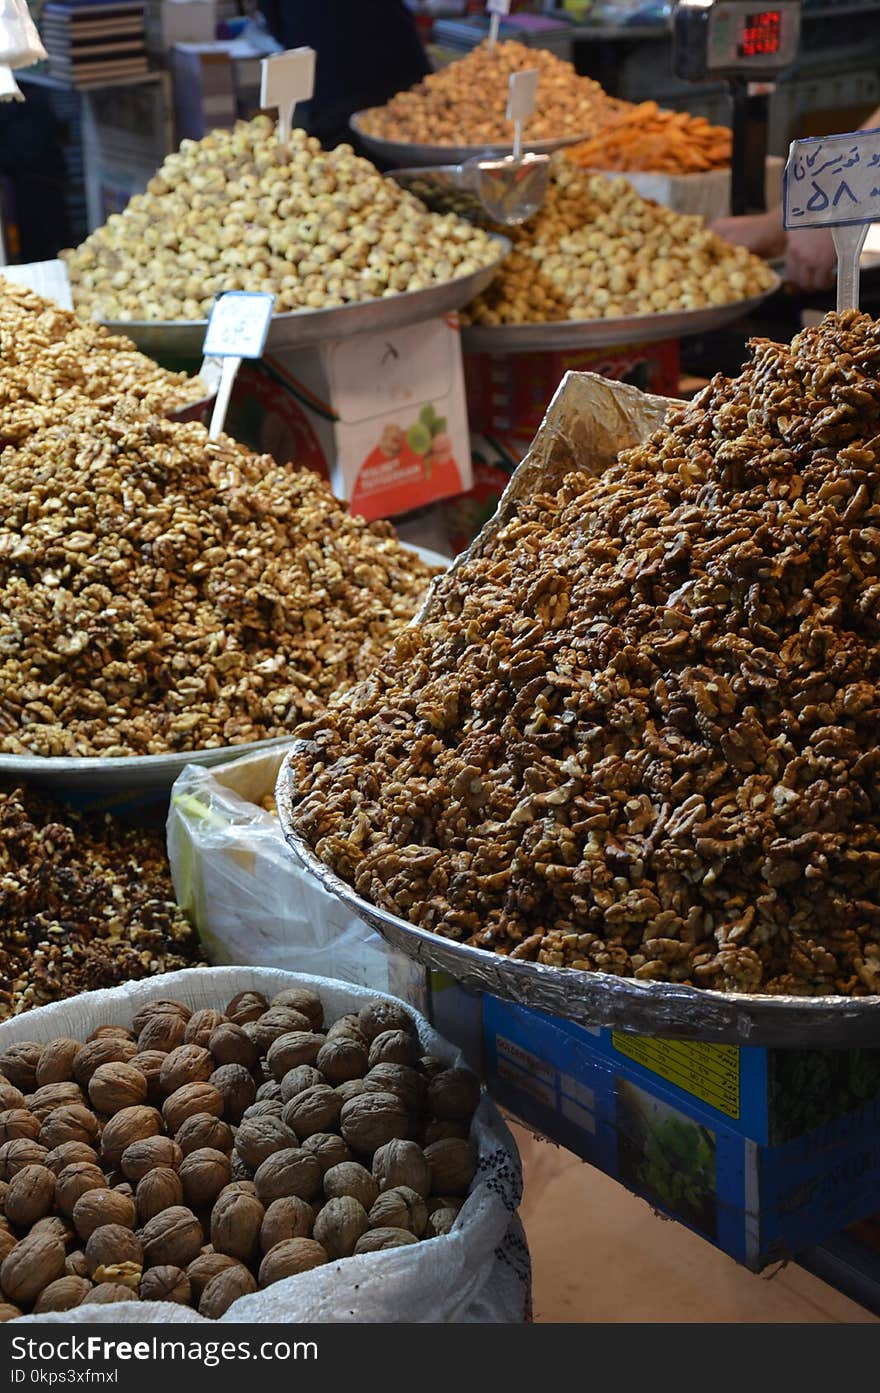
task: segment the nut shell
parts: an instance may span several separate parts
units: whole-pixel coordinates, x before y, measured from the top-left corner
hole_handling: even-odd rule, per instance
[[[4,1323],[19,1318],[23,1313],[20,1308],[9,1302],[0,1302],[0,1323]]]
[[[330,1133],[317,1133],[306,1139],[302,1144],[302,1149],[316,1156],[322,1172],[326,1173],[333,1166],[355,1159],[352,1152],[341,1136]]]
[[[397,1094],[410,1114],[418,1114],[423,1106],[426,1090],[426,1082],[417,1070],[405,1065],[386,1063],[379,1063],[369,1070],[364,1079],[364,1092],[380,1092]]]
[[[433,1143],[425,1149],[425,1155],[431,1169],[431,1193],[454,1196],[463,1196],[468,1193],[476,1171],[477,1157],[476,1150],[470,1142],[455,1137]]]
[[[268,1068],[275,1080],[280,1082],[289,1071],[300,1065],[315,1065],[319,1053],[325,1042],[325,1036],[306,1030],[290,1030],[278,1035],[268,1048],[267,1059]]]
[[[231,1179],[231,1167],[229,1155],[213,1148],[198,1148],[188,1153],[179,1167],[178,1174],[183,1186],[187,1204],[197,1210],[211,1204]]]
[[[234,1023],[240,1025],[258,1019],[268,1008],[268,1000],[263,994],[255,991],[244,991],[239,993],[228,1003],[225,1013],[228,1019]]]
[[[257,1062],[259,1055],[258,1047],[240,1026],[230,1021],[225,1021],[213,1030],[208,1041],[208,1048],[217,1067],[228,1064],[239,1064],[248,1069],[252,1069]]]
[[[213,1057],[207,1049],[192,1043],[179,1045],[167,1054],[161,1068],[159,1080],[162,1091],[167,1096],[188,1084],[194,1084],[207,1081],[215,1067]]]
[[[72,1104],[77,1104],[88,1107],[88,1100],[79,1085],[72,1081],[68,1080],[43,1085],[37,1088],[35,1092],[26,1098],[26,1107],[42,1124],[55,1109]]]
[[[112,1304],[136,1299],[133,1290],[127,1286],[115,1281],[102,1281],[93,1286],[87,1298],[82,1304],[86,1305],[97,1304]]]
[[[25,1166],[33,1164],[43,1164],[49,1149],[39,1142],[26,1138],[17,1138],[0,1145],[0,1180],[9,1181]]]
[[[209,1048],[210,1035],[221,1025],[227,1022],[223,1013],[211,1008],[204,1008],[194,1012],[187,1022],[184,1037],[184,1044],[194,1044],[204,1048]]]
[[[64,1275],[47,1285],[38,1297],[34,1307],[34,1313],[61,1312],[73,1309],[83,1303],[92,1291],[92,1284],[89,1279],[72,1275]]]
[[[147,1101],[154,1106],[160,1106],[164,1096],[161,1089],[160,1078],[162,1065],[167,1056],[165,1052],[157,1050],[145,1050],[135,1054],[130,1062],[132,1067],[136,1067],[143,1075],[147,1083]]]
[[[237,1260],[227,1255],[211,1251],[206,1253],[201,1253],[187,1266],[186,1273],[190,1283],[192,1296],[195,1302],[199,1301],[205,1286],[210,1279],[218,1273],[234,1266],[240,1266]]]
[[[108,1223],[95,1228],[90,1234],[85,1249],[86,1261],[90,1277],[98,1281],[120,1280],[118,1273],[108,1274],[105,1269],[112,1267],[117,1268],[127,1263],[140,1268],[143,1264],[143,1250],[139,1239],[129,1227],[112,1223]]]
[[[397,1095],[379,1091],[360,1094],[343,1105],[340,1118],[341,1131],[345,1142],[357,1152],[372,1155],[379,1147],[396,1138],[407,1139],[410,1129],[410,1118],[407,1110]]]
[[[259,1240],[260,1250],[264,1254],[279,1243],[288,1239],[302,1237],[311,1237],[315,1218],[315,1209],[304,1200],[297,1196],[287,1196],[272,1201],[266,1209],[260,1230]]]
[[[25,1096],[23,1092],[0,1074],[0,1110],[7,1110],[25,1106]]]
[[[358,1240],[353,1251],[357,1255],[373,1252],[383,1251],[397,1247],[419,1243],[414,1234],[407,1230],[393,1227],[378,1227],[367,1231]]]
[[[280,1082],[280,1094],[282,1102],[286,1103],[301,1093],[308,1089],[325,1083],[326,1081],[322,1073],[315,1067],[311,1065],[298,1065],[286,1073]]]
[[[76,1162],[83,1162],[98,1166],[98,1154],[92,1147],[80,1142],[66,1142],[46,1153],[43,1163],[58,1176],[65,1167]]]
[[[302,1238],[293,1238],[280,1242],[266,1254],[262,1260],[259,1271],[259,1285],[264,1288],[288,1277],[310,1270],[327,1262],[328,1256],[322,1245],[312,1239]]]
[[[280,1119],[273,1116],[258,1116],[249,1119],[241,1124],[235,1138],[235,1151],[248,1167],[255,1171],[259,1165],[275,1152],[297,1146],[298,1139],[293,1131]]]
[[[73,1162],[64,1167],[56,1177],[55,1188],[55,1203],[62,1213],[71,1218],[76,1204],[84,1194],[98,1190],[110,1190],[105,1174],[97,1164],[89,1162]]]
[[[193,1014],[191,1010],[186,1004],[173,999],[157,998],[152,1001],[145,1003],[134,1016],[132,1022],[132,1031],[138,1036],[143,1030],[148,1022],[155,1017],[169,1015],[177,1017],[183,1021],[184,1027]]]
[[[178,1133],[186,1119],[199,1113],[209,1113],[221,1118],[223,1111],[223,1098],[209,1082],[197,1082],[184,1085],[168,1096],[162,1106],[162,1116],[168,1131],[173,1134]]]
[[[389,1142],[375,1153],[372,1164],[372,1172],[381,1192],[400,1186],[406,1186],[425,1199],[430,1194],[431,1182],[430,1166],[424,1152],[415,1142],[397,1139]]]
[[[123,1154],[132,1144],[160,1134],[162,1130],[162,1118],[157,1110],[145,1105],[140,1105],[125,1108],[116,1113],[105,1125],[101,1138],[101,1156],[113,1168],[119,1165]]]
[[[229,1124],[221,1118],[209,1113],[194,1113],[186,1119],[176,1134],[175,1141],[183,1157],[195,1150],[208,1147],[225,1153],[231,1151],[234,1141],[233,1133]]]
[[[82,1090],[86,1090],[93,1074],[100,1065],[113,1062],[128,1062],[138,1052],[135,1042],[121,1036],[113,1035],[100,1037],[80,1046],[73,1060],[73,1078]]]
[[[331,1198],[322,1208],[315,1219],[313,1235],[330,1257],[340,1259],[351,1255],[358,1240],[369,1226],[368,1215],[363,1206],[350,1195]]]
[[[136,1185],[143,1177],[156,1167],[169,1167],[176,1170],[183,1158],[183,1152],[176,1140],[161,1134],[157,1134],[130,1143],[121,1154],[120,1165],[123,1173],[130,1182]]]
[[[0,1056],[0,1072],[7,1081],[24,1094],[32,1093],[37,1086],[36,1069],[45,1045],[41,1043],[24,1041],[10,1045]]]
[[[366,1004],[358,1013],[358,1025],[369,1044],[379,1035],[390,1030],[401,1030],[417,1036],[415,1023],[410,1013],[399,1003],[389,1000],[375,1000]]]
[[[264,1160],[255,1172],[254,1181],[259,1199],[265,1206],[280,1198],[294,1195],[309,1202],[320,1193],[323,1175],[317,1157],[300,1148],[289,1148],[275,1152]]]
[[[59,1238],[46,1233],[27,1236],[13,1248],[0,1265],[0,1289],[8,1300],[21,1307],[31,1304],[44,1288],[64,1274],[66,1252],[64,1244]]]
[[[437,1120],[470,1122],[480,1102],[480,1083],[470,1070],[454,1068],[437,1073],[430,1081],[428,1088],[428,1107]]]
[[[144,1272],[139,1285],[139,1296],[142,1301],[163,1301],[186,1305],[190,1304],[192,1293],[190,1280],[185,1270],[175,1265],[160,1265],[149,1268]]]
[[[317,1031],[321,1031],[324,1021],[324,1009],[320,997],[309,989],[296,987],[283,990],[272,999],[271,1008],[280,1006],[292,1008],[307,1018],[311,1029]]]
[[[73,1223],[81,1239],[86,1240],[99,1229],[105,1227],[134,1229],[137,1219],[136,1205],[132,1198],[115,1190],[95,1188],[82,1194],[73,1207],[72,1214]]]
[[[139,1105],[147,1101],[148,1083],[143,1073],[134,1065],[121,1062],[109,1062],[98,1067],[92,1075],[88,1085],[89,1100],[97,1111],[106,1115],[112,1115],[126,1108]]]
[[[197,1257],[204,1242],[204,1234],[200,1223],[189,1208],[175,1205],[152,1217],[143,1227],[140,1233],[146,1266],[163,1266],[168,1265],[185,1267]]]
[[[180,1176],[171,1167],[157,1166],[146,1174],[138,1181],[135,1196],[135,1202],[138,1220],[142,1226],[158,1214],[171,1207],[184,1205],[184,1187]]]
[[[318,1084],[299,1092],[283,1107],[282,1118],[286,1125],[292,1129],[301,1141],[317,1133],[329,1131],[337,1126],[343,1102],[333,1087],[326,1084]]]
[[[365,1048],[354,1039],[342,1037],[324,1042],[319,1051],[315,1062],[316,1066],[324,1075],[328,1082],[334,1085],[343,1083],[349,1080],[363,1077],[368,1067],[368,1054]]]
[[[369,1212],[369,1228],[396,1228],[409,1230],[417,1237],[421,1237],[424,1232],[427,1221],[427,1209],[424,1199],[414,1191],[405,1186],[399,1186],[387,1190],[380,1194]]]
[[[264,1205],[258,1199],[246,1193],[227,1192],[218,1198],[211,1215],[211,1243],[216,1252],[224,1253],[245,1263],[250,1262],[258,1253],[260,1229],[265,1215]]]
[[[378,1197],[379,1187],[376,1180],[365,1167],[356,1162],[344,1162],[329,1169],[323,1177],[323,1191],[327,1199],[350,1197],[356,1199],[368,1212]]]
[[[29,1227],[51,1211],[54,1204],[56,1179],[52,1171],[42,1164],[34,1164],[22,1168],[9,1182],[5,1197],[4,1212],[6,1219],[20,1227]]]
[[[256,1086],[250,1071],[241,1064],[225,1064],[215,1069],[210,1076],[210,1082],[222,1096],[224,1104],[224,1116],[237,1122],[256,1098]]]
[[[419,1061],[421,1048],[417,1038],[411,1032],[402,1030],[387,1030],[374,1037],[369,1047],[368,1065],[370,1069],[380,1063],[400,1064],[415,1067]]]
[[[22,1138],[36,1140],[39,1136],[41,1123],[27,1108],[16,1108],[0,1112],[0,1143]]]
[[[251,1273],[242,1265],[237,1263],[213,1275],[203,1289],[198,1308],[199,1314],[206,1318],[217,1319],[224,1315],[234,1301],[243,1296],[256,1292],[257,1284]]]
[[[67,1104],[53,1110],[46,1118],[41,1127],[40,1143],[50,1150],[68,1141],[78,1141],[88,1145],[94,1144],[99,1132],[98,1120],[90,1109],[80,1104]]]
[[[137,1049],[139,1053],[151,1053],[157,1051],[166,1054],[183,1044],[186,1028],[186,1021],[176,1013],[156,1013],[148,1020],[138,1034],[137,1041]]]

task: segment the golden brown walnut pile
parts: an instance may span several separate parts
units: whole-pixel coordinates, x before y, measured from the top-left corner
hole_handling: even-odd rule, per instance
[[[468,306],[465,318],[474,324],[493,325],[561,319],[603,319],[721,305],[761,293],[772,287],[775,277],[765,263],[742,247],[732,246],[710,231],[701,218],[676,212],[641,197],[626,181],[582,173],[559,154],[553,160],[548,195],[540,211],[526,225],[506,230],[513,242],[514,254],[506,259],[489,287]]]
[[[328,1262],[441,1237],[453,1229],[476,1172],[477,1151],[470,1139],[471,1121],[481,1099],[475,1075],[423,1054],[415,1023],[402,1003],[376,999],[327,1026],[320,997],[305,988],[291,988],[269,1001],[257,991],[242,991],[221,1010],[156,999],[137,1010],[130,1028],[104,1024],[84,1042],[66,1038],[10,1045],[0,1055],[0,1320],[106,1302],[153,1299],[194,1307],[206,1318],[219,1318],[237,1298]]]
[[[528,141],[591,135],[625,107],[624,103],[609,97],[594,80],[577,75],[573,65],[542,49],[510,41],[497,43],[493,51],[483,42],[466,55],[428,76],[416,86],[393,97],[385,106],[371,109],[361,117],[364,134],[396,142],[438,145],[475,145],[513,142],[512,124],[506,119],[509,77],[515,72],[536,68],[540,71],[535,111],[524,129]]]
[[[86,401],[54,413],[41,429],[24,420],[15,403],[0,404],[0,695],[0,750],[11,754],[116,756],[224,746],[282,734],[339,690],[369,671],[413,614],[431,571],[398,543],[391,525],[355,519],[315,474],[282,466],[223,437],[212,443],[199,423],[174,424],[125,407],[112,414]]]
[[[78,248],[65,254],[78,310],[92,318],[120,322],[135,320],[198,320],[209,315],[216,293],[237,289],[274,292],[276,312],[329,308],[431,287],[469,274],[497,260],[497,246],[486,233],[453,215],[438,216],[344,145],[327,152],[301,129],[293,131],[288,145],[280,142],[267,116],[228,130],[216,130],[199,142],[186,140],[121,214],[114,214]]]
[[[0,403],[15,410],[18,426],[37,424],[56,415],[65,402],[86,398],[110,409],[122,396],[141,402],[146,408],[168,415],[208,396],[208,387],[198,378],[166,370],[140,352],[124,337],[112,335],[100,326],[89,324],[25,288],[7,281],[0,274]]]
[[[527,499],[481,555],[441,580],[434,617],[403,635],[380,669],[328,718],[304,730],[314,738],[294,766],[299,794],[295,825],[324,861],[374,903],[447,937],[536,962],[740,992],[865,995],[880,992],[880,610],[880,323],[848,311],[800,333],[788,347],[757,339],[740,378],[716,377],[692,404],[672,413],[663,428],[596,479],[586,471],[568,476],[557,494]]]
[[[175,901],[165,853],[164,833],[158,830],[126,827],[106,814],[83,815],[20,788],[0,793],[0,1019],[65,997],[193,965],[203,958],[197,936]]]

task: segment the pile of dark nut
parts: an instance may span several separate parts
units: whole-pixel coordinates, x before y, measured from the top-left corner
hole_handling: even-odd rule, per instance
[[[175,902],[162,833],[157,829],[128,827],[106,814],[81,814],[22,789],[0,791],[0,1019],[58,999],[198,964],[203,957],[197,934]]]
[[[539,963],[739,992],[864,996],[880,988],[880,322],[847,311],[799,334],[789,346],[758,339],[740,378],[718,377],[644,444],[624,453],[601,477],[572,472],[555,493],[526,498],[481,554],[443,579],[428,622],[405,633],[368,685],[301,733],[308,741],[296,764],[296,827],[321,858],[371,902],[447,937]]]
[[[318,476],[254,454],[225,436],[211,442],[203,425],[162,420],[127,400],[113,411],[83,398],[72,406],[62,398],[27,414],[0,398],[0,752],[46,756],[129,756],[222,747],[284,734],[342,688],[368,673],[415,611],[432,571],[398,542],[391,524],[354,518]]]
[[[269,1000],[255,990],[239,993],[222,1011],[158,999],[137,1010],[131,1028],[100,1026],[85,1043],[67,1038],[8,1046],[0,1058],[0,1319],[133,1299],[170,1301],[195,1307],[204,1316],[217,1319],[238,1298],[325,1263],[439,1237],[452,1229],[475,1175],[477,1155],[468,1133],[481,1091],[475,1075],[423,1055],[413,1019],[401,1004],[378,999],[326,1026],[321,998],[309,990],[294,987]]]

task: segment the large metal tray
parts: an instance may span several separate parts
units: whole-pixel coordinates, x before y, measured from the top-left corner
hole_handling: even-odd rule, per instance
[[[492,238],[498,245],[498,257],[493,263],[475,272],[426,289],[401,293],[383,298],[322,310],[305,310],[276,314],[271,318],[265,352],[304,347],[355,334],[379,333],[426,321],[461,308],[488,286],[511,247],[508,239],[496,235]],[[144,352],[151,354],[173,353],[183,356],[201,356],[208,320],[187,321],[101,321],[110,331],[126,335]]]
[[[362,117],[368,113],[362,111],[354,114],[349,121],[350,127],[366,150],[384,163],[395,167],[411,165],[422,167],[434,165],[458,164],[476,156],[499,158],[513,154],[513,142],[467,145],[439,145],[408,143],[388,140],[366,134],[362,126]],[[589,137],[581,134],[549,139],[529,140],[527,130],[523,133],[522,151],[537,153],[551,153],[557,149],[584,141]]]
[[[190,763],[208,767],[228,761],[256,751],[281,746],[290,742],[290,736],[284,735],[259,741],[207,749],[142,756],[127,756],[114,758],[65,756],[57,757],[0,754],[0,783],[21,783],[59,793],[98,795],[140,795],[169,790],[185,766]],[[418,545],[401,543],[430,566],[449,568],[449,558]]]
[[[502,354],[559,351],[657,341],[685,337],[715,330],[748,314],[779,289],[782,279],[775,275],[773,284],[761,294],[720,306],[625,317],[617,319],[569,320],[546,323],[529,323],[494,326],[467,325],[462,328],[462,346],[465,351]]]
[[[754,994],[731,994],[660,982],[648,982],[601,973],[557,968],[516,960],[448,939],[417,927],[362,899],[349,885],[327,868],[292,828],[294,782],[290,761],[296,743],[281,765],[275,794],[282,831],[299,863],[331,893],[397,949],[427,967],[443,971],[464,986],[543,1011],[587,1027],[606,1026],[645,1035],[771,1047],[828,1048],[880,1046],[880,998],[762,996]]]

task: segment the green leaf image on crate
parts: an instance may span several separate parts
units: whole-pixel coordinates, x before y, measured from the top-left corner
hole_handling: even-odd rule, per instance
[[[622,1182],[710,1237],[715,1237],[717,1232],[716,1162],[716,1142],[714,1134],[707,1128],[625,1080],[618,1079],[616,1087],[619,1178]]]
[[[406,431],[406,441],[413,453],[423,456],[430,452],[432,436],[429,428],[421,423],[415,423]]]

